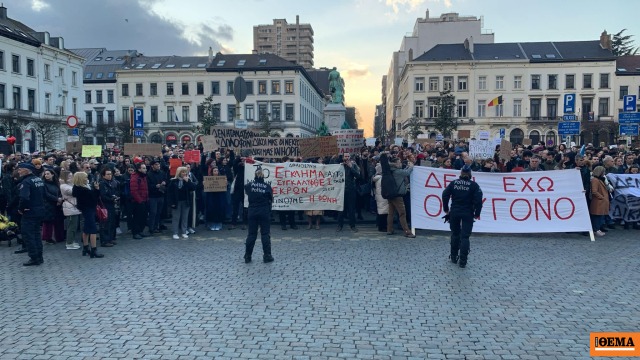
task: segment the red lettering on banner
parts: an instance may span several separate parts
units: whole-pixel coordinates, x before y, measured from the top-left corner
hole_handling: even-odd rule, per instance
[[[534,192],[533,188],[528,184],[532,181],[532,178],[530,178],[527,180],[526,180],[523,178],[521,178],[521,180],[523,183],[524,184],[520,192],[525,192],[523,191],[527,188],[529,188],[531,192]]]
[[[553,188],[554,184],[554,183],[552,179],[546,176],[539,179],[538,178],[537,184],[539,191],[542,192],[548,191],[551,192],[555,190]],[[542,179],[543,180],[547,180],[548,182],[548,186],[546,189],[541,186]]]
[[[530,204],[526,199],[522,198],[517,198],[511,203],[510,210],[510,214],[513,219],[517,221],[523,221],[527,220],[530,216],[532,212],[532,209]],[[513,211],[515,204],[520,201],[524,202],[527,206],[528,208],[528,212],[526,216],[522,218],[517,218],[514,213]]]
[[[493,198],[492,200],[493,214],[494,220],[497,220],[496,206],[496,202],[499,201],[505,201],[508,199],[504,198]]]
[[[569,219],[574,215],[575,211],[575,205],[572,199],[566,197],[562,197],[558,199],[557,199],[554,204],[554,212],[558,219],[565,220]],[[566,200],[567,202],[568,200],[571,205],[571,213],[566,217],[562,218],[558,212],[558,203],[562,200]]]
[[[425,186],[427,188],[443,188],[442,184],[440,182],[437,178],[435,174],[433,173],[434,172],[430,173],[426,181]],[[430,183],[432,179],[434,180],[437,185],[436,187],[435,185]]]
[[[534,201],[534,205],[536,217],[536,221],[540,219],[539,213],[539,209],[548,220],[551,220],[551,201],[548,197],[546,200],[546,212],[544,206],[539,199],[535,199]]]
[[[424,207],[425,213],[431,217],[439,217],[442,212],[442,200],[439,196],[434,194],[429,194],[431,195],[426,196],[424,202]],[[433,214],[430,213],[428,209],[427,203],[431,197],[435,197],[438,203],[438,207],[436,208],[438,209],[437,213]]]
[[[277,178],[284,177],[284,176],[281,171],[285,168],[281,166],[276,166],[275,169],[275,177]]]
[[[456,179],[456,175],[454,174],[445,174],[444,177],[444,187],[447,187],[449,183],[450,183]]]
[[[515,177],[510,176],[506,176],[504,177],[503,178],[503,188],[505,192],[517,192],[517,190],[515,189],[508,189],[508,186],[515,186],[515,183],[508,183],[507,180],[514,180],[517,178]]]

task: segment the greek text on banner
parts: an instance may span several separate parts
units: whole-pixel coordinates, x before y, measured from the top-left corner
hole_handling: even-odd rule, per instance
[[[483,204],[481,220],[475,222],[473,231],[493,233],[536,233],[559,232],[579,232],[591,230],[589,213],[579,171],[560,170],[558,171],[507,173],[486,173],[474,172],[472,175],[483,191]],[[449,224],[443,222],[442,193],[448,184],[459,177],[459,171],[415,166],[411,176],[411,203],[412,225],[417,228],[450,231]]]

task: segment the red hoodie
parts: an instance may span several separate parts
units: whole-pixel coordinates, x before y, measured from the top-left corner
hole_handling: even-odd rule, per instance
[[[133,202],[138,203],[143,203],[148,201],[149,197],[148,189],[148,185],[146,175],[137,171],[131,175],[130,184],[130,191]]]

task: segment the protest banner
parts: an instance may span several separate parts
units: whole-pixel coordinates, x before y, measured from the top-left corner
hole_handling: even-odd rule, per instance
[[[306,159],[309,158],[332,156],[337,155],[339,152],[337,144],[337,140],[335,136],[320,136],[322,137],[309,138],[305,138],[299,139],[300,156]]]
[[[189,151],[185,151],[183,155],[184,162],[187,163],[197,163],[199,164],[201,159],[200,152],[199,150],[193,150]]]
[[[495,151],[495,147],[493,141],[487,140],[469,140],[469,156],[474,159],[482,159],[493,158],[494,153]]]
[[[204,192],[226,192],[227,188],[227,176],[203,176],[203,182]]]
[[[70,154],[73,153],[77,153],[82,151],[82,147],[83,145],[82,141],[75,141],[73,142],[67,142],[66,145],[66,152]]]
[[[272,205],[272,210],[330,210],[343,211],[343,204],[345,173],[341,164],[332,165],[290,162],[284,163],[264,163],[257,161],[253,164],[245,164],[245,184],[254,179],[256,169],[261,168],[264,174],[264,181],[272,186],[274,201]],[[249,205],[245,195],[245,207]]]
[[[332,131],[332,135],[336,136],[339,152],[339,154],[350,153],[359,154],[361,149],[364,145],[363,141],[364,141],[363,135],[364,129],[341,129]]]
[[[613,198],[610,204],[610,209],[609,216],[613,219],[620,219],[625,221],[625,223],[640,221],[640,174],[608,174],[607,178],[614,189]]]
[[[506,162],[510,160],[511,156],[512,146],[510,141],[503,139],[501,140],[499,158],[505,161]]]
[[[125,143],[123,149],[124,155],[128,155],[132,156],[136,155],[145,156],[162,156],[162,144],[145,144],[129,143]]]
[[[101,157],[102,153],[102,146],[100,145],[82,145],[82,149],[81,156],[84,158],[97,157]]]
[[[508,173],[493,173],[473,172],[472,176],[483,191],[483,206],[480,220],[476,221],[473,226],[473,232],[496,233],[531,233],[576,232],[591,231],[591,225],[588,208],[582,186],[575,186],[582,183],[579,171],[556,171]],[[459,177],[459,171],[415,166],[411,176],[411,223],[415,228],[449,231],[449,224],[443,222],[442,193],[448,184]]]
[[[299,138],[255,137],[251,141],[252,156],[259,158],[281,158],[285,156],[290,157],[299,157],[299,148],[298,144]]]
[[[256,137],[259,137],[259,132],[248,129],[239,129],[223,127],[211,127],[211,138],[206,140],[209,142],[207,144],[209,148],[205,147],[204,151],[213,151],[222,148],[238,149],[243,148],[250,148],[252,144],[251,140]],[[205,144],[204,138],[208,138],[208,136],[203,136],[203,147]]]

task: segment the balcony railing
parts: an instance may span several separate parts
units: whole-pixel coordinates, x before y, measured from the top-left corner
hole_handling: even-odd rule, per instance
[[[553,121],[559,121],[563,118],[560,116],[533,116],[531,117],[526,117],[526,121],[529,122],[541,122],[548,121],[546,122]]]

